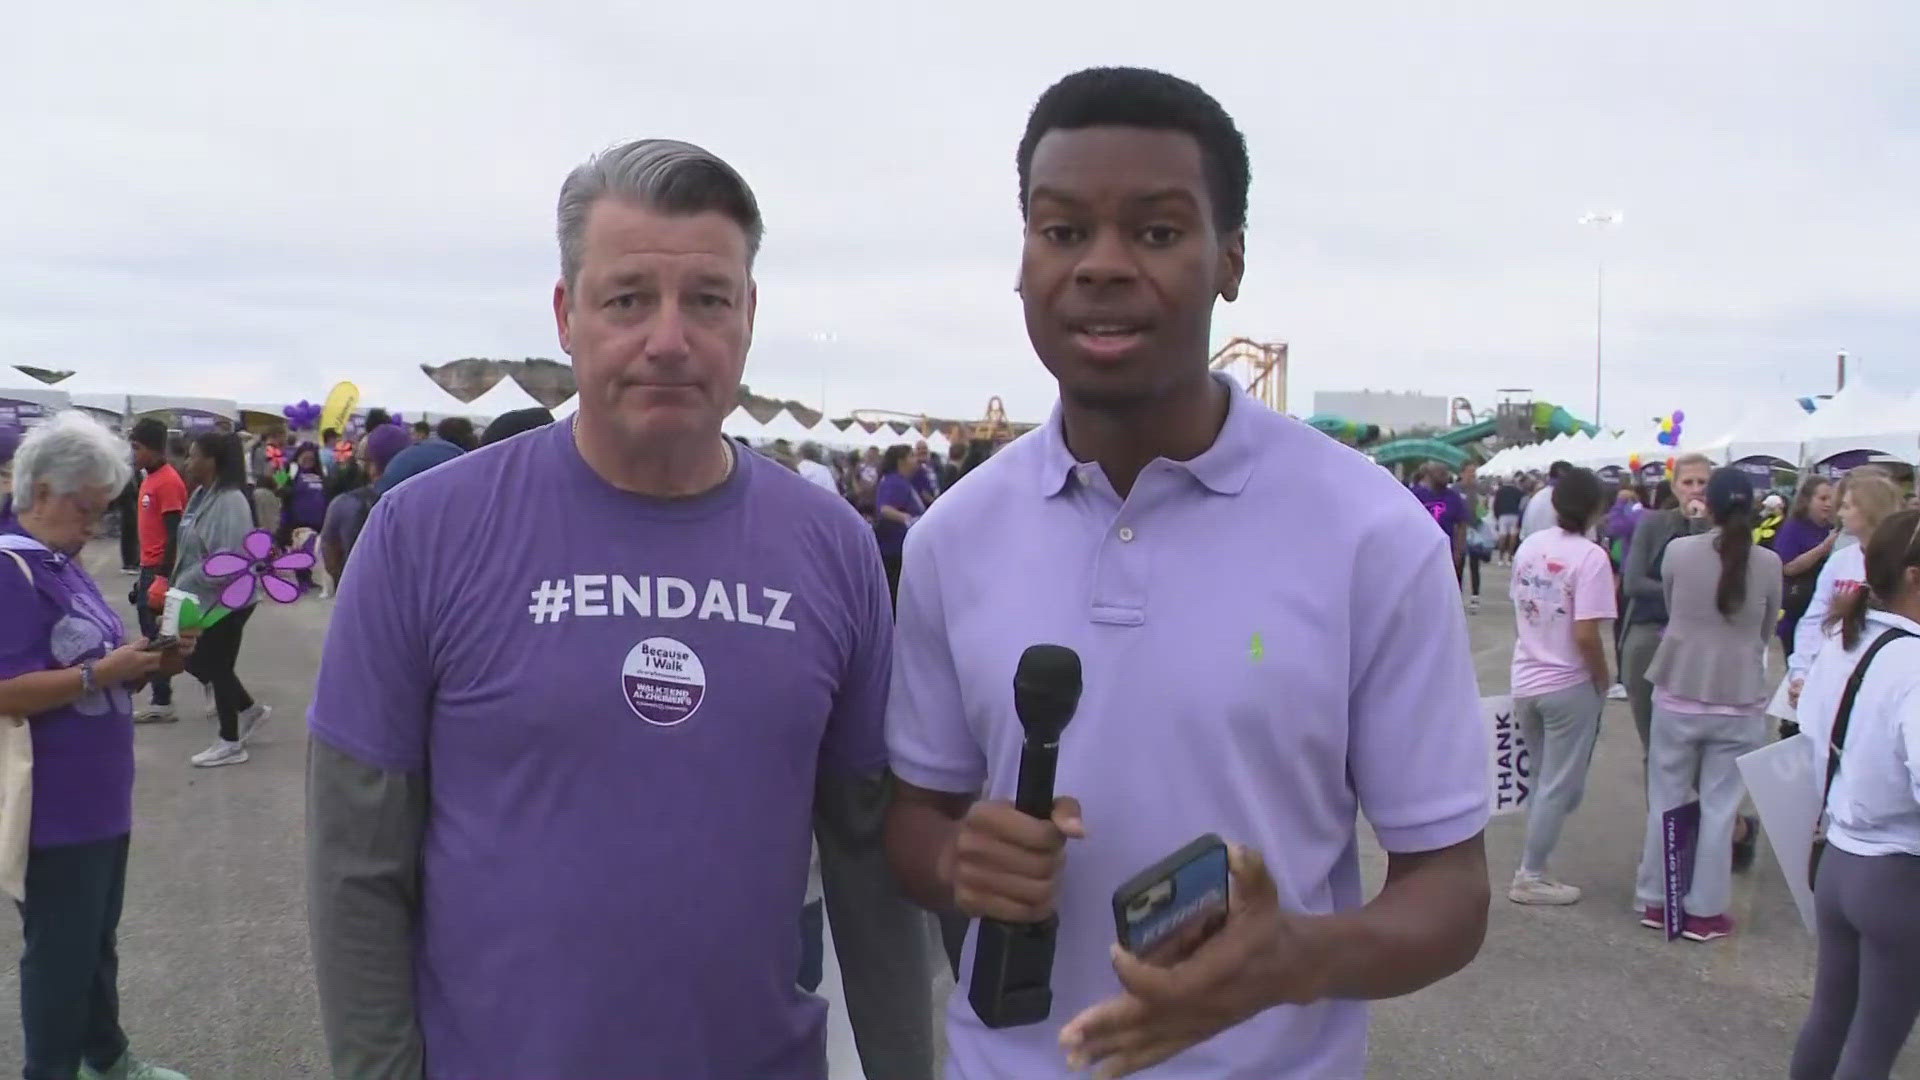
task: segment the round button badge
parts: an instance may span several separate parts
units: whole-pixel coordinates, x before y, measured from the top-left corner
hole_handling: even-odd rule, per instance
[[[669,727],[682,723],[697,711],[704,697],[706,678],[703,665],[693,650],[680,641],[666,637],[654,637],[638,642],[628,654],[623,665],[622,684],[627,703],[641,719],[656,726]]]

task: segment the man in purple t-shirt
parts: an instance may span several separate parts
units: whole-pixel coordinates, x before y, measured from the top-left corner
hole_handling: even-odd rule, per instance
[[[1457,561],[1460,553],[1464,550],[1465,532],[1470,516],[1465,500],[1451,484],[1451,475],[1446,466],[1438,463],[1429,463],[1421,469],[1420,480],[1409,489],[1448,539]]]
[[[1070,75],[1039,99],[1017,154],[1025,228],[1019,292],[1032,345],[1060,388],[1052,419],[994,456],[934,503],[906,539],[887,735],[898,783],[888,841],[902,883],[933,909],[1026,924],[1058,914],[1050,1015],[1041,1024],[989,1029],[970,1005],[975,930],[946,1017],[952,1080],[1057,1080],[1096,1066],[1105,1077],[1156,1066],[1154,1077],[1283,1080],[1360,1077],[1365,1069],[1366,1000],[1408,994],[1465,966],[1484,935],[1489,891],[1481,833],[1489,813],[1488,743],[1446,542],[1395,479],[1357,453],[1271,410],[1209,368],[1212,304],[1237,297],[1244,260],[1249,157],[1231,117],[1196,85],[1157,72],[1106,68]],[[1113,955],[1115,888],[1209,831],[1234,844],[1226,923],[1169,967]],[[1047,821],[1015,809],[1022,738],[1011,682],[1023,649],[1049,641],[1079,653],[1085,688],[1058,744],[1057,800]],[[1388,857],[1383,891],[1363,902],[1356,815],[1364,811]]]
[[[581,400],[576,420],[462,455],[383,493],[370,514],[341,587],[311,711],[309,911],[324,1023],[334,1074],[359,1080],[617,1078],[824,1080],[824,1003],[796,985],[814,808],[849,801],[853,811],[820,816],[823,870],[857,1032],[894,1040],[860,1048],[870,1074],[923,1079],[931,1070],[929,923],[889,882],[878,838],[891,625],[887,589],[871,533],[844,500],[722,438],[721,419],[735,407],[757,296],[750,269],[762,226],[752,191],[726,162],[686,143],[647,139],[606,152],[569,175],[558,204],[562,273],[553,300],[562,345],[573,359]]]

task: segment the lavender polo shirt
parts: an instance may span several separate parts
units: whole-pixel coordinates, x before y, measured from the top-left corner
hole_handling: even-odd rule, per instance
[[[964,985],[948,1002],[949,1079],[1042,1080],[1072,1076],[1056,1043],[1061,1026],[1084,1009],[1121,991],[1110,963],[1112,891],[1126,879],[1208,830],[1262,852],[1288,910],[1322,914],[1362,904],[1355,815],[1363,810],[1386,851],[1421,853],[1478,835],[1489,817],[1489,750],[1447,538],[1392,476],[1355,452],[1234,390],[1225,426],[1211,448],[1189,462],[1153,461],[1122,501],[1096,464],[1075,462],[1064,444],[1059,414],[984,463],[933,506],[909,534],[899,595],[887,735],[894,771],[907,782],[933,790],[1013,797],[1021,739],[1010,686],[1020,652],[1036,642],[1070,645],[1084,660],[1084,697],[1061,742],[1056,792],[1081,799],[1089,838],[1070,844],[1061,892],[1052,1017],[1041,1025],[991,1032],[973,1014]],[[1353,1000],[1273,1009],[1139,1076],[1214,1080],[1361,1077],[1365,1070],[1367,1005]],[[972,934],[960,970],[971,975]]]

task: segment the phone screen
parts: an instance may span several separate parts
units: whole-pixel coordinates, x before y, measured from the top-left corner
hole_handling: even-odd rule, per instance
[[[166,650],[177,644],[177,639],[171,636],[163,635],[150,640],[142,650],[146,652],[157,652]]]

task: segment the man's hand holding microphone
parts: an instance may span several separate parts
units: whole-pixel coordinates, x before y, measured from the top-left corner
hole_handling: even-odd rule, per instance
[[[1070,797],[1055,798],[1051,819],[1035,818],[1018,809],[1011,800],[979,801],[970,806],[940,862],[941,879],[950,888],[957,908],[968,917],[995,919],[1011,923],[1037,923],[1054,913],[1060,878],[1067,856],[1067,840],[1086,837],[1078,801]]]

